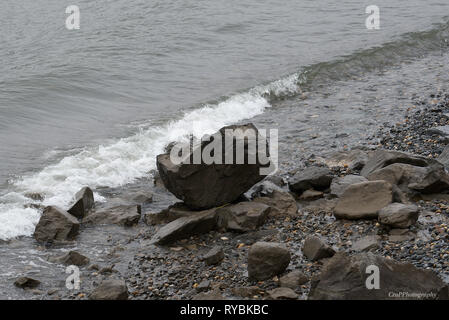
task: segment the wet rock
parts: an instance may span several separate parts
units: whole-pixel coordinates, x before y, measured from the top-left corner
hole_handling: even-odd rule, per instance
[[[79,229],[79,223],[77,219],[73,216],[67,212],[57,207],[53,206],[50,206],[45,208],[41,217],[38,223],[35,228],[34,237],[38,242],[42,242],[63,241],[72,240],[78,235]]]
[[[228,230],[240,232],[254,231],[259,227],[264,224],[270,212],[270,207],[262,203],[254,202],[243,202],[233,205],[226,206],[216,210],[222,219],[222,227]]]
[[[359,252],[369,251],[373,249],[375,249],[379,247],[379,243],[380,237],[376,235],[369,235],[371,236],[366,236],[360,239],[353,242],[352,246],[352,250]]]
[[[128,300],[128,289],[126,284],[124,280],[111,279],[105,280],[89,295],[89,300]]]
[[[182,217],[187,217],[191,216],[196,213],[196,212],[187,207],[184,203],[178,202],[159,212],[155,213],[149,212],[144,215],[144,221],[147,225],[151,225],[166,224],[171,222]]]
[[[53,257],[49,258],[49,261],[54,263],[58,263],[66,265],[84,266],[88,264],[90,262],[89,258],[81,254],[76,251],[69,251],[69,252],[61,256],[57,257]]]
[[[269,216],[276,217],[290,216],[293,217],[298,215],[298,209],[296,201],[294,197],[290,193],[284,192],[275,191],[268,196],[255,198],[253,201],[254,202],[262,203],[268,205],[271,209]]]
[[[335,252],[332,248],[327,245],[324,241],[319,238],[315,236],[308,236],[305,240],[302,250],[303,254],[311,261],[315,261],[333,256]]]
[[[289,251],[285,245],[280,243],[262,242],[257,242],[251,246],[248,255],[248,275],[250,279],[261,280],[265,280],[281,273],[286,269],[290,262],[291,256]]]
[[[26,193],[25,196],[26,197],[36,201],[43,201],[45,197],[43,197],[45,196],[39,193]]]
[[[407,164],[420,167],[427,167],[432,161],[423,157],[404,152],[397,151],[385,150],[381,149],[374,152],[370,157],[366,164],[361,171],[361,175],[366,177],[376,170],[380,169],[392,164],[396,163],[400,163]]]
[[[371,181],[353,184],[347,188],[339,200],[334,210],[334,214],[336,218],[345,219],[364,219],[377,218],[379,210],[383,208],[392,202],[393,197],[391,184],[385,181],[379,180],[381,181]]]
[[[276,288],[267,292],[269,296],[269,299],[275,300],[279,300],[288,299],[293,300],[298,299],[298,295],[290,288],[280,287],[281,288]]]
[[[219,227],[219,218],[215,209],[211,209],[193,213],[191,216],[179,218],[180,219],[175,220],[160,228],[151,240],[151,244],[159,244],[161,245],[170,243],[180,239],[184,239],[196,234],[200,234],[209,232]]]
[[[215,246],[202,257],[202,259],[206,264],[207,265],[215,265],[221,263],[221,262],[224,258],[224,252],[221,246]]]
[[[76,193],[75,198],[75,202],[70,209],[66,210],[68,212],[79,219],[81,219],[85,217],[88,213],[94,206],[95,202],[94,201],[94,196],[92,191],[89,187],[85,187]]]
[[[356,183],[365,182],[368,180],[365,177],[356,175],[346,175],[346,176],[334,178],[330,186],[331,194],[338,196],[336,197],[341,197],[346,189],[351,185]]]
[[[127,227],[135,226],[139,221],[141,217],[141,205],[119,205],[112,207],[90,214],[83,221],[83,223],[90,224],[115,224]]]
[[[153,194],[144,192],[139,192],[133,197],[132,201],[137,204],[143,205],[152,203],[153,201]]]
[[[313,189],[321,191],[326,189],[330,186],[333,176],[331,172],[328,168],[322,167],[309,167],[298,172],[291,178],[289,180],[289,189],[293,192],[300,194],[309,189]]]
[[[357,171],[361,170],[366,163],[368,159],[368,153],[364,150],[358,149],[354,149],[349,151],[340,151],[335,153],[323,160],[321,162],[325,164],[330,168],[337,167],[347,167],[353,171]]]
[[[259,183],[255,185],[246,193],[244,194],[246,195],[248,199],[253,199],[257,197],[260,197],[271,196],[275,190],[276,191],[282,192],[282,187],[276,183],[282,183],[273,178],[270,179],[271,176],[270,176],[266,178],[266,179]],[[283,178],[279,177],[277,178],[281,179]]]
[[[393,295],[403,292],[425,294],[429,295],[434,294],[436,299],[448,299],[447,285],[432,271],[418,269],[410,263],[401,263],[375,255],[371,253],[362,253],[352,256],[342,252],[337,254],[326,262],[322,269],[321,274],[313,281],[309,295],[309,299],[314,300],[358,300],[399,299],[401,298]],[[379,268],[379,289],[367,289],[366,283],[373,284],[372,280],[367,278],[373,274],[372,270],[367,273],[367,266],[375,266]],[[412,297],[404,297],[401,299],[412,299]]]
[[[225,127],[212,136],[211,141],[234,141],[233,145],[223,143],[222,154],[220,158],[223,164],[206,164],[202,161],[199,165],[186,163],[174,164],[169,153],[162,154],[157,156],[157,168],[166,188],[178,198],[182,200],[192,209],[206,209],[220,206],[232,202],[240,197],[254,185],[265,177],[261,172],[262,164],[256,148],[252,150],[251,145],[256,145],[259,138],[257,129],[252,123],[247,125]],[[242,164],[225,164],[225,154],[234,155],[243,151],[243,154],[237,154],[245,158]],[[203,141],[200,146],[194,147],[193,154],[212,146],[214,142]],[[191,153],[185,157],[193,162]],[[255,158],[255,163],[251,164],[248,159]],[[242,151],[238,150],[236,146],[243,145]],[[229,131],[236,130],[234,138]],[[246,140],[244,133],[250,133]],[[237,129],[241,131],[239,135]]]
[[[379,211],[378,221],[384,225],[388,225],[395,228],[407,228],[416,223],[418,219],[419,215],[419,207],[412,205],[407,205],[399,203],[393,203]]]
[[[430,194],[443,192],[447,192],[449,189],[449,175],[445,171],[444,167],[438,163],[433,165],[429,166],[425,176],[417,183],[411,183],[407,186],[413,190],[425,194]]]
[[[21,277],[17,279],[16,279],[14,283],[15,286],[24,289],[31,289],[35,288],[39,286],[41,282],[38,280],[28,277]]]
[[[298,288],[299,286],[304,284],[308,282],[308,278],[305,274],[298,270],[294,270],[283,276],[279,278],[279,286],[281,287],[285,287],[290,288],[294,290]]]

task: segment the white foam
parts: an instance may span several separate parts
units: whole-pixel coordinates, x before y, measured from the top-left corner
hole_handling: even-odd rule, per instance
[[[12,184],[12,191],[0,197],[0,239],[4,240],[23,235],[28,236],[32,234],[40,216],[39,211],[32,208],[24,208],[24,204],[31,203],[46,205],[55,205],[65,208],[71,203],[74,194],[85,185],[94,189],[101,186],[114,187],[122,186],[148,174],[150,170],[155,169],[155,159],[158,154],[162,153],[165,146],[169,143],[191,134],[199,138],[205,134],[212,134],[222,127],[239,121],[251,118],[264,112],[270,105],[264,97],[265,93],[276,94],[289,93],[297,89],[294,76],[267,85],[254,88],[246,93],[235,95],[226,100],[215,105],[206,105],[201,108],[186,113],[181,119],[171,122],[164,126],[141,130],[136,134],[130,137],[121,139],[109,145],[101,145],[93,149],[82,151],[75,155],[66,157],[57,163],[49,166],[35,174],[21,178]],[[39,193],[46,196],[44,202],[32,201],[23,195],[27,193]],[[94,198],[98,201],[104,200],[96,193]]]

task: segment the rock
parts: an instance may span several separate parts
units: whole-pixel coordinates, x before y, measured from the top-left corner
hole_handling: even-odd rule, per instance
[[[303,254],[311,261],[315,261],[333,256],[335,253],[335,251],[319,238],[315,236],[308,236],[305,240],[302,250]]]
[[[407,205],[399,203],[393,203],[379,211],[378,221],[382,224],[390,226],[396,228],[407,228],[416,223],[418,219],[419,215],[419,207],[411,204]]]
[[[369,181],[383,180],[388,182],[393,185],[397,185],[399,189],[409,194],[413,192],[408,187],[410,183],[416,183],[422,180],[425,176],[429,168],[425,167],[413,166],[413,165],[401,163],[394,163],[370,173],[367,177]]]
[[[318,199],[323,197],[323,192],[314,190],[313,189],[309,189],[309,190],[304,191],[300,197],[300,200],[311,201]]]
[[[89,295],[89,300],[128,300],[128,289],[126,284],[124,280],[111,279],[105,280]]]
[[[184,201],[186,205],[193,209],[207,209],[233,202],[266,176],[261,174],[262,165],[257,147],[252,150],[251,145],[256,145],[260,136],[256,128],[252,123],[240,126],[232,126],[224,127],[212,136],[212,141],[235,141],[229,145],[224,143],[221,159],[223,164],[206,164],[200,160],[200,164],[191,163],[174,164],[169,153],[162,154],[157,156],[157,167],[161,178],[166,188],[178,198]],[[245,159],[242,164],[235,163],[231,164],[226,164],[225,154],[236,156],[236,152]],[[200,146],[194,147],[193,154],[212,146],[213,142],[203,141]],[[255,164],[249,163],[248,159],[255,158]],[[243,132],[250,134],[246,140]],[[240,145],[244,146],[241,151],[236,147]],[[233,138],[229,130],[236,133]],[[192,160],[191,154],[185,158]],[[240,135],[237,130],[241,130]]]
[[[222,224],[225,229],[233,231],[242,232],[252,231],[256,230],[259,226],[263,225],[267,219],[270,211],[270,207],[265,204],[257,202],[243,202],[236,204],[227,206],[217,209],[217,211],[223,220]]]
[[[210,286],[211,284],[209,280],[204,280],[200,282],[196,289],[198,292],[202,292],[206,291],[210,289]]]
[[[386,150],[381,149],[374,152],[369,159],[366,164],[361,171],[361,175],[366,177],[376,170],[380,169],[392,164],[396,163],[400,163],[407,164],[420,167],[427,167],[432,161],[423,157],[415,155],[408,153],[396,151]]]
[[[276,181],[275,177],[274,177],[270,179],[271,176],[269,176],[266,178],[261,182],[253,186],[249,191],[245,193],[245,196],[249,199],[253,199],[257,197],[261,197],[270,196],[272,195],[274,191],[283,192],[282,187],[276,183],[281,183],[280,181]],[[281,179],[283,178],[279,177],[277,178]]]
[[[90,224],[115,224],[127,227],[135,226],[139,221],[141,217],[141,205],[117,205],[91,214],[86,217],[83,221],[83,223]]]
[[[346,175],[346,176],[334,178],[330,186],[331,194],[338,196],[336,197],[341,197],[346,189],[351,185],[357,183],[364,182],[368,181],[365,177],[356,175]]]
[[[359,149],[355,149],[348,151],[340,151],[333,154],[325,159],[321,160],[320,162],[326,164],[329,168],[340,167],[348,167],[352,171],[357,171],[361,170],[366,163],[368,159],[368,155],[366,151]]]
[[[321,191],[326,189],[330,186],[333,176],[331,172],[328,168],[322,167],[309,167],[296,173],[293,177],[289,179],[289,189],[293,192],[300,194],[309,189],[313,189]]]
[[[298,288],[299,286],[304,284],[308,282],[308,280],[307,276],[302,273],[301,271],[297,270],[291,272],[279,278],[279,286],[282,287],[286,287],[294,290]]]
[[[359,252],[368,251],[375,249],[379,247],[379,243],[380,237],[376,235],[369,235],[371,236],[366,236],[358,240],[353,242],[352,246],[352,250]]]
[[[391,203],[393,198],[392,185],[385,181],[380,180],[378,181],[371,181],[353,184],[347,188],[339,200],[334,210],[334,214],[336,218],[345,219],[364,219],[377,218],[379,210]]]
[[[221,263],[221,262],[224,258],[224,253],[223,249],[219,246],[215,246],[203,256],[202,259],[206,264],[207,265],[215,265]]]
[[[409,229],[393,229],[389,231],[389,234],[388,241],[393,242],[400,242],[409,241],[414,239],[416,235],[408,230]]]
[[[293,217],[298,215],[298,209],[296,201],[294,197],[290,193],[284,192],[274,191],[271,195],[264,197],[259,197],[254,199],[253,202],[257,202],[262,203],[268,205],[271,209],[269,216],[274,217],[283,217],[288,216]]]
[[[61,256],[57,257],[51,257],[49,260],[50,262],[63,264],[66,265],[84,266],[88,264],[90,261],[87,257],[81,254],[76,251],[69,251],[69,252]]]
[[[447,126],[442,126],[432,127],[427,130],[428,134],[433,134],[438,135],[442,137],[448,137],[449,135],[449,126],[445,125]]]
[[[211,209],[193,213],[191,216],[186,217],[182,217],[169,223],[158,230],[151,240],[151,244],[168,244],[177,240],[188,238],[193,235],[205,233],[209,232],[220,227],[219,222],[219,217],[215,209]]]
[[[298,299],[298,295],[290,288],[287,288],[281,287],[280,288],[276,288],[272,290],[268,291],[269,298],[273,300],[285,299],[289,299],[293,300]]]
[[[424,270],[418,269],[409,263],[399,263],[393,260],[384,258],[370,253],[362,253],[352,256],[342,252],[336,254],[326,262],[322,269],[321,273],[312,283],[308,299],[313,300],[374,300],[399,299],[393,295],[404,292],[412,294],[435,294],[435,299],[448,299],[447,285],[432,270]],[[373,271],[366,268],[369,266],[375,266],[379,268],[379,289],[367,289],[366,282],[372,284],[372,280],[366,278],[374,276]]]
[[[63,241],[72,240],[78,235],[79,229],[79,223],[77,219],[73,216],[67,212],[57,207],[53,206],[47,206],[44,210],[42,215],[38,223],[35,228],[34,237],[38,242],[42,242]]]
[[[447,169],[449,169],[449,145],[446,145],[442,152],[438,157],[436,160],[440,163]]]
[[[247,287],[242,287],[232,288],[231,291],[235,296],[246,298],[251,298],[255,296],[259,295],[264,291],[260,288],[256,286],[251,286]]]
[[[200,293],[196,295],[191,299],[193,300],[226,300],[226,299],[221,293],[219,289],[215,289],[215,290]]]
[[[31,289],[35,288],[39,286],[41,282],[38,280],[28,277],[21,277],[17,279],[16,279],[14,283],[15,286],[24,289]]]
[[[153,194],[144,192],[139,192],[132,198],[133,202],[140,205],[149,204],[153,202]]]
[[[290,262],[291,256],[289,251],[285,245],[280,243],[262,242],[257,242],[251,246],[248,255],[248,275],[250,279],[261,280],[265,280],[281,273],[286,269]]]
[[[144,220],[147,225],[151,225],[166,224],[171,222],[182,217],[187,217],[191,216],[196,213],[190,209],[184,203],[178,202],[159,212],[153,213],[149,212],[144,215]]]
[[[410,183],[407,187],[413,190],[425,194],[430,194],[443,192],[447,192],[449,189],[449,175],[445,171],[444,166],[438,163],[439,164],[434,164],[428,167],[426,174],[419,182],[415,183]]]
[[[94,197],[93,193],[91,189],[87,187],[85,187],[76,193],[75,198],[75,202],[70,209],[66,210],[68,212],[79,219],[81,219],[85,217],[89,211],[90,210],[94,207]]]

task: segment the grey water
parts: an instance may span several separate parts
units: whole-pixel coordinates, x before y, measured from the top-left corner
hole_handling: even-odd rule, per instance
[[[272,116],[282,123],[301,107],[296,98],[302,94],[319,90],[319,84],[355,79],[366,73],[393,66],[410,59],[418,59],[436,50],[447,50],[449,2],[441,0],[353,1],[313,0],[223,1],[210,0],[162,1],[131,0],[101,1],[78,0],[72,4],[55,0],[2,0],[0,6],[0,192],[4,196],[0,200],[0,238],[29,234],[36,217],[35,213],[18,211],[23,204],[23,192],[40,192],[57,202],[67,201],[67,195],[79,185],[108,186],[115,180],[120,185],[142,175],[146,170],[129,168],[130,163],[152,169],[151,159],[162,143],[154,130],[166,135],[189,125],[190,120],[205,124],[203,129],[210,130],[223,121],[238,121],[255,116],[261,117],[268,110],[259,97],[243,96],[253,88],[267,85],[270,108],[285,108],[283,92],[290,100],[288,112],[278,112]],[[69,30],[65,27],[66,7],[75,3],[80,9],[80,30]],[[367,14],[364,9],[373,3],[380,8],[380,30],[368,30],[365,25]],[[225,102],[216,114],[206,110]],[[154,142],[158,148],[150,150],[144,146]],[[18,217],[9,227],[4,225],[12,217]],[[173,127],[167,126],[174,121],[182,121]],[[370,77],[371,84],[376,85],[376,77]]]

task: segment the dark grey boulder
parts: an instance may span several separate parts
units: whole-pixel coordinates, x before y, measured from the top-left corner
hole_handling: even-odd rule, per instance
[[[89,300],[128,300],[128,289],[125,281],[116,279],[109,279],[103,281],[89,296]]]
[[[305,190],[313,189],[321,191],[329,188],[333,178],[331,171],[325,167],[309,167],[299,171],[288,181],[290,190],[298,194],[302,194]]]
[[[267,175],[260,173],[265,164],[265,159],[261,159],[258,148],[250,148],[256,146],[260,137],[256,128],[252,123],[239,126],[235,125],[222,128],[208,141],[203,140],[201,144],[193,148],[193,152],[187,155],[181,163],[173,163],[170,152],[157,156],[157,167],[161,178],[166,188],[189,207],[198,210],[216,207],[235,201],[254,185]],[[215,163],[207,164],[201,159],[196,165],[193,156],[211,146],[213,141],[235,141],[229,144],[223,143],[222,155],[220,156],[222,164]],[[231,164],[226,163],[226,154],[235,156]],[[243,157],[242,163],[236,163],[236,154]],[[228,130],[234,130],[235,137]],[[237,147],[243,145],[243,150]],[[251,163],[250,159],[254,159],[254,163]],[[271,164],[267,162],[266,167]]]
[[[378,221],[382,224],[390,226],[394,228],[407,228],[416,223],[419,217],[420,210],[418,206],[410,204],[393,203],[379,211]]]
[[[42,215],[35,229],[34,234],[34,238],[39,242],[68,241],[72,240],[78,235],[79,229],[79,223],[77,219],[73,216],[67,212],[57,207],[53,206],[47,206],[44,210]]]
[[[302,250],[303,254],[311,261],[316,261],[324,258],[328,258],[334,255],[335,251],[330,247],[321,239],[315,236],[308,236],[305,240]]]
[[[288,267],[291,257],[289,250],[284,244],[267,242],[257,242],[251,246],[248,255],[248,275],[250,279],[259,280],[265,280],[281,273]]]
[[[448,289],[447,284],[439,278],[437,274],[430,270],[426,270],[418,269],[410,263],[401,263],[369,253],[362,253],[352,256],[342,252],[336,254],[323,265],[320,276],[313,279],[310,292],[308,298],[311,300],[363,300],[414,299],[418,298],[416,294],[421,294],[420,299],[448,299]],[[379,289],[367,289],[366,283],[372,284],[372,278],[367,278],[373,275],[372,266],[379,268]],[[415,296],[400,296],[402,293],[415,294]]]
[[[75,202],[70,209],[67,210],[68,212],[79,219],[81,219],[85,217],[88,213],[94,206],[95,202],[94,201],[94,197],[93,193],[91,189],[87,187],[85,187],[76,193],[75,198]]]

